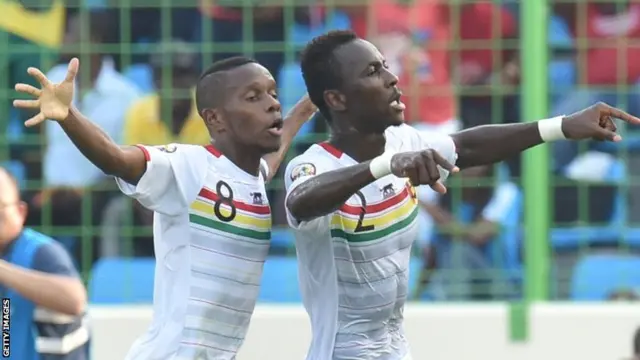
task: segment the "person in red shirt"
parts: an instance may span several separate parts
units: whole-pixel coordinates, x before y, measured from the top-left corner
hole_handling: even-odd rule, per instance
[[[587,48],[577,48],[576,64],[578,71],[578,83],[583,85],[560,100],[552,109],[552,114],[565,114],[581,108],[585,104],[600,101],[625,107],[628,112],[640,112],[640,92],[638,86],[640,78],[640,0],[629,0],[625,1],[611,1],[611,3],[581,2],[574,4],[554,4],[554,12],[566,20],[578,42],[586,42]],[[577,157],[579,152],[577,147],[567,142],[558,142],[554,147],[556,171],[564,169]],[[629,90],[619,92],[617,85],[630,86]]]

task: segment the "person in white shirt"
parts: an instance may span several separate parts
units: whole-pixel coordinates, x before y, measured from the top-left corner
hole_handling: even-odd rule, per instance
[[[70,61],[68,74],[63,82],[54,85],[37,69],[31,68],[27,71],[41,83],[41,90],[26,84],[16,84],[16,90],[33,95],[38,100],[16,100],[13,105],[20,108],[40,108],[40,113],[25,123],[28,127],[48,119],[55,120],[83,154],[105,173],[115,177],[122,192],[136,199],[144,206],[154,211],[154,238],[157,263],[155,274],[153,320],[146,334],[136,341],[126,358],[132,360],[209,359],[233,360],[244,339],[258,294],[263,265],[269,249],[271,222],[264,182],[275,173],[298,129],[316,110],[306,97],[297,104],[283,122],[273,76],[262,66],[249,58],[237,57],[216,62],[200,76],[196,89],[197,110],[203,118],[212,139],[211,145],[118,146],[107,135],[72,106],[74,79],[79,67],[77,58]]]
[[[420,132],[404,124],[404,105],[397,85],[398,79],[388,68],[384,58],[372,44],[359,38],[351,31],[333,31],[313,39],[302,52],[301,65],[310,98],[329,123],[330,141],[312,147],[289,163],[285,172],[287,195],[285,202],[289,224],[295,231],[301,293],[312,324],[312,340],[307,360],[339,360],[356,359],[403,360],[411,358],[403,327],[403,311],[408,291],[408,271],[411,245],[417,236],[417,205],[413,186],[426,185],[441,193],[446,191],[443,181],[451,171],[499,161],[543,142],[566,138],[575,139],[595,138],[620,142],[611,116],[636,124],[640,123],[639,119],[604,104],[598,104],[573,115],[529,123],[483,126],[455,133],[450,136]]]

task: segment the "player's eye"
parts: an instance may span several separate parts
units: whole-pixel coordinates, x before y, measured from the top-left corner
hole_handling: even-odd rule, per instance
[[[269,94],[275,99],[278,99],[278,94],[274,92]]]
[[[372,76],[378,74],[379,72],[379,67],[373,66],[371,66],[367,74],[369,75],[367,76]]]
[[[260,99],[259,94],[253,93],[249,93],[247,97],[247,100],[252,102],[257,101]]]

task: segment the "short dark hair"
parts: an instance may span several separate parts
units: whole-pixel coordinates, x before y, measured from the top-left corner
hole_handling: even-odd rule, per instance
[[[203,110],[217,105],[218,97],[215,93],[216,90],[223,90],[224,86],[221,87],[219,74],[250,63],[258,63],[254,59],[242,56],[236,56],[220,60],[215,62],[204,71],[199,77],[196,88],[196,104],[198,112],[201,116]],[[213,103],[209,103],[210,100],[213,99]]]
[[[338,65],[334,59],[334,51],[341,46],[357,39],[357,35],[352,30],[334,30],[312,39],[302,51],[301,60],[301,64],[302,74],[311,100],[318,108],[327,121],[331,121],[331,117],[324,101],[324,91],[337,88],[341,85],[341,80],[338,69]]]

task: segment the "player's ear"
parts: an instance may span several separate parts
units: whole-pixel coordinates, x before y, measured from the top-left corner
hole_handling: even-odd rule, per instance
[[[223,117],[221,113],[216,109],[207,108],[203,110],[201,115],[207,126],[207,128],[216,132],[221,132],[225,130],[225,125]]]
[[[324,100],[328,107],[333,110],[338,112],[346,110],[346,99],[343,94],[336,90],[326,90],[323,95],[324,95]]]

